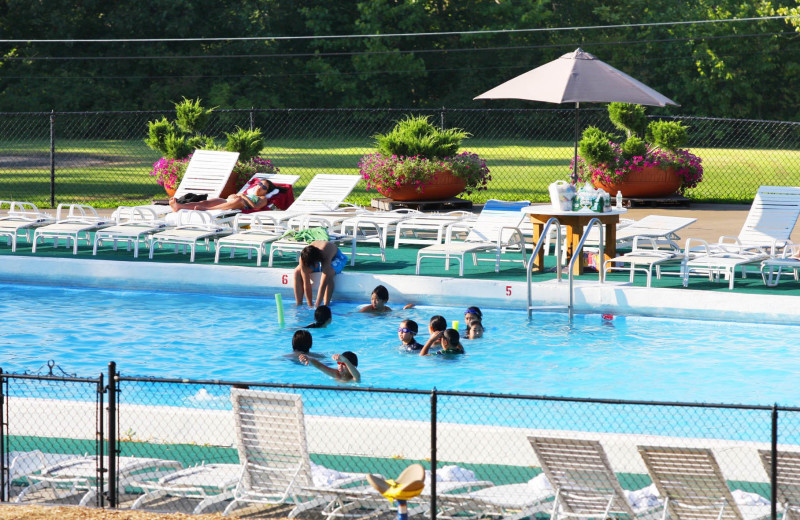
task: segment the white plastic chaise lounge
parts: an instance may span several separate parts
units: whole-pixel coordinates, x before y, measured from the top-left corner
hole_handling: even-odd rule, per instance
[[[265,219],[269,219],[276,230],[286,230],[288,221],[299,216],[312,213],[334,212],[350,194],[360,180],[360,175],[317,174],[309,183],[286,211],[269,211],[263,213]],[[243,217],[240,222],[243,226],[249,223],[247,218]]]
[[[64,460],[74,458],[74,455],[68,454],[61,454],[45,453],[39,450],[31,451],[11,451],[6,454],[6,461],[5,466],[7,471],[5,483],[5,493],[2,500],[9,500],[9,494],[12,485],[17,481],[22,481],[29,475],[41,471],[47,467]]]
[[[7,236],[7,241],[12,248],[12,252],[16,252],[17,242],[21,233],[30,244],[31,240],[31,232],[37,228],[46,225],[54,223],[55,219],[50,215],[40,211],[33,203],[18,201],[0,201],[0,211],[6,211],[0,214],[0,237]]]
[[[180,210],[178,214],[178,226],[151,234],[149,256],[152,260],[156,247],[173,245],[176,253],[188,247],[190,251],[190,262],[194,262],[196,254],[196,249],[199,243],[203,243],[208,252],[211,248],[211,244],[214,239],[233,233],[232,227],[215,222],[206,211]]]
[[[260,213],[248,217],[249,229],[242,230],[240,220],[247,215],[240,214],[236,216],[233,225],[234,234],[219,238],[216,243],[215,263],[219,263],[221,252],[225,249],[230,250],[230,258],[234,258],[236,251],[240,249],[248,252],[248,260],[250,260],[253,252],[257,255],[257,266],[261,266],[262,256],[268,254],[268,244],[280,239],[283,234],[274,230],[273,223]]]
[[[602,445],[597,441],[591,440],[532,436],[528,438],[535,452],[543,471],[555,492],[555,498],[550,505],[552,520],[565,516],[572,516],[602,520],[609,518],[653,518],[658,509],[646,506],[640,509],[634,510],[613,471]]]
[[[97,255],[98,248],[104,242],[111,241],[113,245],[113,250],[116,251],[119,242],[125,243],[128,251],[134,249],[134,258],[138,258],[140,243],[145,242],[150,235],[165,228],[166,224],[149,206],[132,207],[122,206],[115,211],[115,224],[97,231],[94,236],[93,255]]]
[[[56,215],[56,222],[36,229],[33,236],[32,249],[33,254],[37,251],[38,241],[53,240],[53,246],[57,248],[60,240],[65,240],[66,246],[73,248],[73,254],[77,255],[79,245],[81,241],[85,241],[88,245],[92,245],[92,233],[114,224],[113,220],[99,216],[96,210],[91,206],[78,204],[58,204]]]
[[[742,506],[737,503],[729,488],[716,459],[710,449],[698,448],[655,446],[637,446],[660,497],[664,498],[665,504],[662,516],[664,520],[668,517],[672,520],[750,520],[769,517],[769,505]]]
[[[146,503],[165,497],[177,497],[200,500],[193,510],[191,514],[201,514],[211,507],[231,499],[233,495],[233,491],[241,477],[243,466],[238,464],[211,463],[198,465],[180,470],[162,477],[156,481],[135,481],[130,484],[146,491],[131,504],[131,509],[145,509]]]
[[[520,201],[512,202],[489,199],[475,222],[471,226],[465,241],[453,241],[453,232],[459,229],[459,223],[448,225],[445,243],[425,247],[419,250],[417,255],[416,274],[420,273],[421,260],[428,258],[445,258],[445,269],[449,270],[450,258],[457,259],[459,263],[459,275],[463,276],[465,255],[472,255],[474,265],[485,259],[477,257],[479,253],[493,252],[494,256],[491,260],[495,262],[495,272],[499,271],[502,254],[509,250],[517,250],[521,256],[521,265],[526,265],[525,242],[519,227],[524,216],[521,209],[530,205],[529,201]]]
[[[604,272],[613,271],[628,271],[630,275],[630,283],[634,283],[634,276],[637,271],[645,273],[647,287],[651,287],[652,275],[654,268],[658,279],[661,277],[661,267],[668,265],[681,265],[683,261],[682,251],[676,244],[668,249],[661,248],[657,238],[639,236],[635,236],[633,240],[633,249],[629,252],[605,261],[603,265]]]
[[[31,483],[16,497],[15,502],[23,502],[26,496],[43,489],[51,488],[59,499],[84,493],[78,505],[85,506],[90,504],[97,498],[99,482],[97,480],[97,456],[92,456],[73,457],[56,463],[36,473],[25,476]],[[117,458],[118,488],[122,489],[135,481],[157,479],[166,474],[182,469],[182,464],[174,460],[150,458],[126,457]],[[106,479],[103,486],[103,491],[107,491],[108,483]],[[64,490],[63,494],[58,492]]]
[[[286,504],[295,505],[287,516],[292,517],[306,510],[327,505],[338,496],[364,497],[368,490],[364,474],[337,480],[330,486],[318,486],[314,481],[307,445],[302,399],[299,394],[293,394],[232,388],[231,393],[236,431],[236,442],[240,461],[244,467],[241,478],[233,492],[233,499],[224,512],[225,516],[243,503],[274,504]]]
[[[631,247],[635,237],[645,237],[655,239],[657,246],[668,249],[681,249],[677,242],[681,238],[676,234],[680,230],[696,222],[696,218],[659,215],[648,215],[622,227],[618,226],[616,235],[617,247]]]
[[[791,244],[787,244],[779,256],[766,259],[762,261],[760,270],[764,284],[768,287],[776,287],[779,283],[782,275],[784,271],[791,272],[795,281],[800,281],[799,271],[800,273],[800,249],[797,245]]]
[[[800,452],[794,452],[779,450],[777,456],[777,477],[776,494],[777,500],[783,511],[783,520],[796,520],[800,510]],[[772,470],[772,450],[757,450],[767,475],[771,478]]]
[[[469,211],[457,210],[444,213],[427,213],[416,215],[397,224],[394,239],[394,248],[398,249],[401,244],[428,245],[443,243],[447,226],[456,223],[463,224],[465,228],[476,220],[478,215]]]
[[[386,259],[385,253],[388,237],[396,230],[399,225],[412,219],[422,217],[424,213],[411,209],[401,208],[389,211],[368,211],[362,212],[341,221],[339,230],[341,234],[350,236],[352,241],[351,250],[351,261],[354,265],[355,256],[379,256],[384,263]],[[357,253],[357,243],[378,243],[379,253]]]

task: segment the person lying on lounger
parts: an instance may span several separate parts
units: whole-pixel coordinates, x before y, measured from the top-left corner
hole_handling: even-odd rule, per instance
[[[261,182],[248,189],[243,193],[232,194],[225,199],[221,198],[214,198],[199,202],[193,203],[179,203],[174,197],[170,199],[169,203],[171,208],[176,212],[182,209],[199,210],[228,210],[232,209],[245,210],[261,210],[267,206],[271,197],[281,192],[281,188],[276,187],[270,180],[262,180]]]

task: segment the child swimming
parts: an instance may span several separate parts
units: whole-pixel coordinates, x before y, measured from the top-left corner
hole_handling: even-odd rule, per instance
[[[416,341],[415,337],[418,332],[418,324],[413,320],[409,319],[401,322],[398,331],[398,336],[402,343],[402,347],[404,350],[410,352],[422,350],[423,345]]]
[[[370,304],[359,309],[359,312],[366,313],[379,313],[391,311],[391,307],[385,306],[389,299],[389,293],[387,288],[383,285],[379,285],[372,291]]]
[[[299,355],[299,361],[306,365],[310,364],[316,368],[337,380],[345,382],[349,381],[356,382],[360,382],[361,378],[360,373],[356,367],[358,366],[358,359],[356,354],[350,351],[346,351],[340,354],[333,354],[332,359],[337,362],[337,369],[331,368],[325,365],[319,361],[304,354]]]

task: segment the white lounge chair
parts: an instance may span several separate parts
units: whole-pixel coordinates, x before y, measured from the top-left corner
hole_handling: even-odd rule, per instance
[[[645,237],[655,239],[658,246],[670,249],[681,249],[677,242],[681,238],[677,235],[678,231],[696,222],[696,218],[659,215],[647,215],[639,220],[631,222],[624,226],[618,226],[616,235],[617,247],[631,247],[635,237]]]
[[[97,496],[99,483],[97,479],[97,470],[98,462],[96,456],[83,456],[70,458],[56,463],[37,473],[31,474],[26,477],[31,483],[16,497],[15,502],[23,502],[26,497],[35,492],[47,488],[52,488],[57,498],[64,498],[85,492],[78,505],[84,506],[89,505]],[[175,460],[129,457],[118,457],[117,462],[117,484],[119,488],[123,488],[135,481],[141,481],[151,479],[157,479],[166,474],[182,469],[181,463]],[[108,490],[107,480],[103,486],[103,492]],[[64,494],[59,493],[61,489],[65,490]]]
[[[336,210],[350,194],[360,180],[361,176],[355,175],[317,174],[305,188],[286,211],[271,211],[263,213],[265,219],[269,219],[276,228],[286,230],[286,222],[295,217],[310,213],[330,212]],[[250,222],[244,216],[240,222],[243,226]]]
[[[96,210],[91,206],[78,204],[58,204],[56,215],[56,222],[36,229],[33,236],[32,253],[36,252],[39,241],[53,240],[53,245],[57,248],[60,240],[64,239],[67,247],[73,246],[73,254],[77,255],[79,243],[82,239],[88,244],[92,244],[92,233],[115,224],[112,220],[99,216]]]
[[[5,466],[7,470],[3,500],[8,500],[11,486],[15,481],[19,481],[23,479],[28,475],[38,472],[52,465],[64,460],[74,458],[74,455],[68,454],[61,454],[45,453],[39,450],[31,451],[11,451],[6,454],[6,459]]]
[[[646,286],[651,287],[652,273],[655,267],[657,278],[661,278],[661,267],[668,264],[679,265],[683,262],[682,250],[676,245],[667,249],[660,248],[656,238],[639,236],[635,236],[633,242],[633,248],[631,252],[606,260],[603,265],[604,272],[613,271],[630,271],[630,282],[633,283],[635,272],[640,271],[646,273]]]
[[[632,508],[613,471],[602,446],[599,442],[591,440],[542,437],[528,437],[544,472],[555,491],[551,519],[555,520],[561,516],[570,516],[599,519],[616,518],[624,518],[633,519],[652,512],[649,508],[638,512]]]
[[[718,464],[711,450],[702,448],[639,446],[638,450],[644,461],[651,478],[660,496],[666,500],[662,518],[674,520],[739,520],[763,518],[769,514],[769,506],[742,506],[738,505],[725,480]]]
[[[231,393],[235,421],[238,455],[245,469],[233,493],[233,500],[224,511],[226,515],[242,503],[277,504],[293,504],[294,508],[287,516],[292,517],[303,511],[328,504],[338,495],[361,497],[367,492],[365,476],[357,476],[338,480],[331,486],[318,487],[314,481],[307,449],[302,397],[298,394],[292,394],[232,388]],[[354,489],[347,487],[355,484],[364,484]]]
[[[121,206],[115,212],[115,225],[98,230],[94,236],[93,255],[97,254],[98,248],[103,242],[111,241],[113,245],[113,250],[117,250],[118,241],[125,243],[128,251],[134,249],[134,258],[138,258],[139,248],[140,243],[144,241],[153,233],[165,228],[166,224],[149,206],[135,207]]]
[[[178,198],[190,193],[201,195],[205,194],[210,198],[220,197],[232,174],[240,153],[235,152],[204,150],[195,150],[193,153],[183,177],[175,193],[175,197]]]
[[[17,242],[21,232],[29,243],[31,242],[31,232],[37,228],[46,225],[54,223],[55,219],[46,213],[40,211],[34,204],[20,201],[0,201],[0,211],[5,211],[5,213],[0,213],[0,237],[5,236],[9,245],[11,245],[12,252],[16,252]]]
[[[792,273],[793,277],[795,281],[800,281],[798,274],[800,271],[800,257],[797,256],[800,254],[800,246],[792,244],[787,244],[779,256],[766,259],[762,261],[760,271],[765,285],[769,287],[774,287],[778,285],[784,270]]]
[[[737,249],[732,245],[727,245],[722,249],[717,249],[701,240],[699,245],[693,245],[699,242],[694,239],[687,239],[681,267],[681,273],[683,277],[683,286],[687,288],[691,274],[706,275],[710,281],[716,282],[723,279],[728,281],[729,289],[733,289],[737,271],[741,273],[742,278],[746,278],[748,266],[760,265],[764,260],[770,259],[770,255],[758,247],[752,248],[742,245]]]
[[[783,510],[783,520],[794,520],[800,512],[800,452],[791,452],[782,450],[777,453],[777,468],[776,497]],[[771,478],[773,457],[771,450],[757,450],[767,475]]]
[[[381,211],[368,211],[362,212],[341,221],[339,230],[341,234],[348,235],[352,238],[351,253],[351,265],[354,265],[356,255],[379,256],[382,261],[386,262],[385,251],[388,238],[400,224],[414,218],[418,218],[424,215],[421,211],[403,208],[385,212]],[[359,243],[377,243],[380,250],[380,253],[357,253],[357,245]]]
[[[233,258],[237,249],[242,249],[248,251],[248,261],[254,251],[257,256],[257,266],[261,266],[262,260],[262,256],[267,254],[267,245],[281,238],[282,233],[275,231],[270,220],[270,222],[260,214],[256,214],[249,218],[249,229],[244,230],[240,230],[240,221],[244,215],[238,214],[234,221],[233,228],[236,232],[234,234],[218,239],[216,243],[215,263],[219,263],[220,256],[223,249],[230,249],[230,258]]]
[[[520,520],[528,517],[533,518],[535,514],[549,511],[554,497],[553,490],[544,474],[541,474],[524,483],[485,486],[477,490],[464,493],[462,489],[457,489],[455,494],[450,489],[443,492],[437,489],[437,518],[453,519],[472,518],[501,517],[505,520]]]
[[[174,496],[191,499],[201,500],[192,510],[192,514],[200,514],[213,505],[222,503],[232,498],[234,489],[241,477],[243,466],[238,464],[225,464],[213,463],[194,466],[165,475],[156,481],[133,482],[131,485],[145,490],[144,494],[137,498],[131,506],[131,509],[142,509],[146,503],[163,497]]]
[[[515,250],[520,252],[522,266],[526,264],[525,242],[519,227],[524,215],[520,210],[529,205],[529,201],[510,202],[491,199],[485,205],[477,219],[469,229],[469,233],[464,241],[457,242],[452,240],[453,232],[459,228],[459,223],[455,223],[448,226],[445,244],[438,244],[422,248],[417,255],[416,274],[420,274],[420,267],[422,259],[429,258],[445,258],[445,269],[449,271],[449,263],[451,258],[459,260],[459,275],[463,277],[464,267],[464,256],[471,253],[475,266],[479,260],[478,253],[494,252],[495,272],[499,271],[502,254],[509,250]]]
[[[174,245],[176,255],[181,247],[184,251],[187,246],[190,250],[190,262],[194,262],[198,243],[203,242],[207,251],[211,249],[211,240],[234,233],[232,228],[223,224],[215,223],[207,212],[190,210],[181,210],[178,212],[179,222],[177,227],[158,232],[151,235],[150,244],[149,258],[152,259],[156,248],[166,245]]]
[[[443,242],[446,230],[449,225],[456,223],[462,224],[466,227],[477,219],[478,215],[469,211],[457,210],[452,212],[442,213],[427,213],[416,215],[397,224],[394,239],[394,248],[398,249],[401,244],[419,244],[424,245],[439,244]]]

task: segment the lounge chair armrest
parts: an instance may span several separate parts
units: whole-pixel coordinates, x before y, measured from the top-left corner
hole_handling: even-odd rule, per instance
[[[450,243],[454,235],[454,231],[462,230],[461,231],[469,232],[472,226],[464,222],[457,221],[446,226],[445,231],[445,243]]]
[[[500,232],[498,235],[498,241],[497,239],[498,246],[510,243],[512,237],[517,236],[518,240],[522,243],[524,243],[524,237],[519,227],[515,226],[504,226],[500,228]],[[503,240],[504,231],[511,231],[511,233],[507,240]]]
[[[684,252],[687,259],[691,253],[701,253],[707,255],[711,253],[711,249],[708,242],[706,240],[694,238],[688,238],[686,242]]]
[[[656,242],[656,240],[652,237],[638,235],[633,237],[633,244],[632,251],[636,252],[641,250],[648,249],[657,250],[658,248]],[[645,242],[649,244],[649,248],[640,246],[640,242]]]

